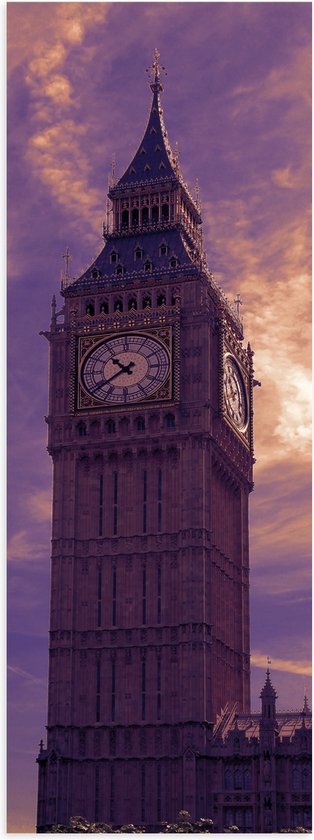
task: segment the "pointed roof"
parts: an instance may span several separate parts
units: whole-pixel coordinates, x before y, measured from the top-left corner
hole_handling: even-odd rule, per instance
[[[302,714],[309,714],[311,713],[310,710],[308,703],[307,694],[305,689],[304,698],[304,703],[303,707]]]
[[[150,85],[153,95],[151,108],[147,125],[143,138],[133,159],[116,185],[112,188],[111,192],[130,184],[149,182],[153,180],[161,180],[178,178],[176,159],[172,152],[164,122],[160,99],[160,94],[163,89],[160,79],[159,53],[155,49],[153,66],[153,80]]]
[[[277,695],[275,690],[271,682],[270,676],[270,672],[269,668],[267,668],[266,675],[266,679],[265,684],[259,696],[263,699],[267,698],[276,699]]]

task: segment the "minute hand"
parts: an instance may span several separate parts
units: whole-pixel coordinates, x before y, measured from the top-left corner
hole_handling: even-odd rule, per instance
[[[105,385],[110,383],[113,380],[119,376],[124,373],[128,373],[129,375],[133,372],[129,370],[129,366],[121,368],[118,372],[117,372],[111,376],[108,380],[103,380],[93,389],[93,393],[94,393],[99,389]]]
[[[101,382],[93,389],[93,393],[94,393],[105,385],[110,383],[111,381],[125,372],[125,371],[121,369],[107,380],[101,380]]]

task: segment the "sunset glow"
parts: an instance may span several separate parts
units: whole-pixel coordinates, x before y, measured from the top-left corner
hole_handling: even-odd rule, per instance
[[[311,648],[310,552],[311,272],[311,3],[97,3],[8,3],[8,64],[9,234],[8,238],[9,366],[9,748],[10,832],[34,832],[38,742],[45,736],[47,669],[51,495],[51,469],[46,447],[48,344],[39,331],[49,328],[51,295],[57,295],[57,309],[63,308],[59,290],[66,246],[71,250],[70,273],[74,278],[102,248],[101,230],[106,213],[107,178],[115,155],[117,177],[121,176],[144,135],[151,99],[146,70],[157,45],[167,70],[162,97],[165,121],[173,150],[178,140],[180,168],[192,194],[199,179],[207,263],[217,282],[233,301],[240,291],[245,337],[254,351],[255,378],[263,384],[255,387],[255,490],[251,497],[251,595],[252,709],[259,709],[267,655],[272,659],[271,671],[280,709],[302,709],[305,682],[310,703]]]

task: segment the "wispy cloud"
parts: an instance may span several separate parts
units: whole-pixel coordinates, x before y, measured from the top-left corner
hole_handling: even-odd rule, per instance
[[[42,24],[34,28],[26,49],[24,44],[25,28],[19,33],[18,28],[20,11],[19,4],[13,4],[9,11],[9,41],[14,38],[16,51],[20,40],[27,58],[24,78],[30,93],[30,114],[33,131],[29,136],[26,151],[26,158],[32,166],[34,175],[39,178],[53,199],[73,216],[68,223],[74,225],[84,217],[87,229],[94,231],[99,230],[103,209],[103,189],[98,189],[91,185],[89,179],[90,168],[89,159],[88,127],[80,117],[79,87],[75,96],[69,73],[71,51],[82,45],[87,32],[105,22],[110,4],[76,3],[54,3],[54,26],[51,21],[43,38]],[[81,49],[79,61],[81,68],[91,60],[91,49]],[[39,18],[46,13],[39,9]],[[28,20],[26,9],[26,25]]]
[[[52,510],[51,509],[52,502],[50,490],[44,490],[31,493],[27,499],[27,506],[30,514],[35,521],[41,522],[46,521],[50,522]]]
[[[47,544],[36,539],[36,533],[34,533],[34,528],[32,528],[31,535],[25,528],[13,534],[8,543],[8,554],[7,552],[8,561],[14,563],[35,563],[43,560],[41,559],[47,555]]]
[[[304,660],[298,661],[275,658],[274,660],[272,657],[271,664],[271,670],[287,672],[293,674],[297,674],[305,676],[311,676],[312,672],[311,663],[309,660]],[[267,665],[267,655],[257,651],[253,651],[251,657],[251,664],[257,667],[262,668],[265,672]]]

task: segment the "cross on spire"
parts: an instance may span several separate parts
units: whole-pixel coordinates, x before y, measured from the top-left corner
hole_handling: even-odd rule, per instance
[[[151,81],[150,86],[152,91],[155,92],[156,90],[159,92],[163,90],[162,85],[160,81],[160,75],[162,70],[167,76],[167,73],[164,65],[161,65],[159,60],[160,58],[160,54],[157,48],[155,48],[154,52],[152,65],[145,71],[149,73]]]

